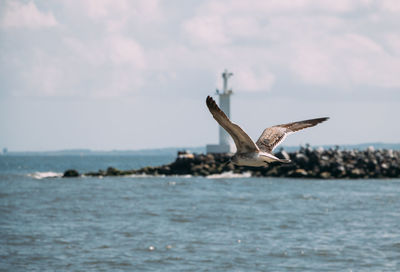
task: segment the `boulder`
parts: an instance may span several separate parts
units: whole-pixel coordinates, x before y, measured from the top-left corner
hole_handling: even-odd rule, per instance
[[[63,175],[64,178],[69,178],[78,177],[80,176],[79,172],[73,169],[68,169],[70,170],[66,170]]]
[[[332,169],[332,173],[335,177],[340,178],[345,176],[346,174],[346,170],[344,166],[342,165],[338,165],[336,166]]]
[[[325,172],[320,173],[320,178],[325,179],[333,178],[332,177],[330,173],[325,171]]]
[[[288,176],[291,177],[307,177],[308,175],[307,171],[303,169],[299,168],[301,169],[297,169],[293,171],[294,170],[290,171],[289,170]]]
[[[309,158],[305,155],[302,153],[297,153],[295,157],[295,161],[299,166],[303,168],[306,167],[309,161]]]
[[[194,154],[187,152],[180,152],[176,160],[172,163],[156,167],[145,167],[140,169],[123,171],[110,167],[106,171],[101,170],[84,174],[88,176],[112,176],[133,174],[162,175],[185,175],[190,174],[199,176],[203,176],[221,173],[227,171],[232,171],[235,173],[251,172],[253,176],[258,176],[322,178],[393,178],[400,177],[400,151],[394,150],[376,150],[372,149],[362,150],[342,150],[338,148],[322,149],[312,149],[309,145],[296,152],[288,153],[282,149],[274,155],[284,159],[291,159],[292,163],[272,163],[267,167],[239,167],[232,164],[227,164],[230,158],[231,154]],[[75,170],[71,169],[64,172],[64,177],[77,177],[81,175]]]
[[[112,167],[108,167],[106,173],[107,176],[117,176],[121,174],[121,171],[117,169]]]
[[[359,178],[363,177],[365,173],[364,172],[364,171],[358,168],[355,168],[351,170],[350,173],[350,177],[353,178]]]

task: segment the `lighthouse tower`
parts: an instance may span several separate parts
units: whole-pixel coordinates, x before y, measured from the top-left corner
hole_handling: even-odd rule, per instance
[[[219,106],[224,113],[230,118],[230,97],[233,93],[231,89],[228,89],[228,80],[233,74],[226,70],[222,73],[223,83],[223,90],[221,91],[217,90],[217,94],[219,97]],[[207,145],[206,148],[207,153],[231,153],[233,150],[232,141],[230,135],[219,125],[219,144],[215,145]]]

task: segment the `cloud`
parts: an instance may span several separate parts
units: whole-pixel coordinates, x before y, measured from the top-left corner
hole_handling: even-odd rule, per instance
[[[395,71],[400,69],[400,59],[383,48],[389,44],[380,45],[384,41],[377,42],[366,36],[355,34],[342,34],[333,36],[326,36],[312,42],[307,40],[302,40],[294,41],[292,45],[293,51],[293,57],[290,61],[290,66],[294,75],[307,84],[316,85],[333,85],[350,87],[355,88],[364,86],[371,86],[387,88],[393,88],[400,87],[400,81],[399,77],[395,75]]]
[[[39,11],[34,2],[30,1],[25,4],[14,1],[11,1],[6,4],[6,8],[5,12],[1,21],[1,25],[5,28],[34,28],[32,29],[47,27],[53,27],[59,25],[51,12],[43,12]]]
[[[102,23],[126,22],[131,21],[146,23],[157,21],[163,17],[163,13],[160,9],[160,5],[158,0],[137,0],[133,1],[123,0],[88,0],[72,1],[64,0],[63,5],[69,10],[77,12],[82,16],[86,16],[92,20]]]
[[[386,34],[384,38],[385,40],[385,42],[388,47],[388,53],[396,56],[400,56],[400,34],[396,33],[388,33],[390,34]]]
[[[111,15],[124,14],[124,11],[126,11],[128,7],[128,5],[127,1],[123,0],[117,0],[113,1],[107,0],[82,0],[84,1],[79,1],[82,6],[83,10],[85,10],[90,18],[95,19],[102,19]]]
[[[278,1],[241,1],[233,0],[228,3],[220,1],[210,1],[197,9],[197,14],[183,24],[183,31],[186,33],[198,54],[213,54],[217,61],[228,64],[243,73],[242,79],[254,90],[264,91],[273,88],[274,81],[285,81],[288,77],[298,85],[309,86],[330,86],[335,85],[340,89],[362,90],[365,86],[378,87],[391,89],[400,87],[399,77],[394,72],[400,70],[400,58],[398,54],[398,30],[394,22],[400,23],[399,4],[395,1],[388,0],[380,2],[365,0],[316,1],[312,0]],[[257,80],[257,71],[262,67],[267,71],[264,82]],[[256,88],[257,84],[270,87]]]
[[[112,36],[106,41],[109,51],[109,55],[112,62],[117,65],[122,64],[130,64],[135,66],[139,68],[145,68],[145,59],[143,51],[141,47],[135,40],[131,39],[121,36]]]
[[[234,86],[239,90],[247,92],[269,91],[274,83],[276,76],[268,70],[263,68],[259,69],[254,69],[247,67],[246,68],[242,67],[238,67],[233,71],[235,71]]]
[[[235,91],[233,118],[239,123],[248,125],[247,130],[258,137],[260,121],[264,121],[271,125],[289,120],[328,115],[335,122],[353,131],[354,135],[320,137],[318,133],[314,134],[316,141],[341,142],[361,140],[357,132],[363,130],[364,139],[396,141],[400,131],[393,125],[389,134],[379,135],[389,123],[395,123],[400,111],[397,106],[400,96],[400,36],[398,28],[400,21],[400,8],[397,0],[270,0],[266,1],[252,0],[159,1],[155,0],[62,0],[50,1],[28,0],[0,0],[0,95],[7,136],[11,143],[16,135],[27,135],[29,128],[42,125],[46,120],[53,124],[75,123],[84,130],[77,136],[88,135],[86,142],[79,137],[72,141],[68,130],[63,137],[51,137],[57,145],[90,145],[93,135],[99,135],[96,146],[114,148],[115,143],[138,148],[155,144],[147,135],[157,135],[161,111],[163,119],[177,122],[164,122],[171,134],[162,145],[178,145],[185,141],[190,145],[204,144],[204,135],[200,132],[210,125],[216,126],[204,105],[204,97],[221,88],[221,73],[225,68],[234,73],[228,84]],[[182,130],[182,123],[187,122],[188,132],[198,129],[198,139],[192,139],[184,133],[177,138],[173,132]],[[49,125],[44,134],[36,134],[44,147],[49,135],[58,130]],[[105,129],[104,125],[116,121],[115,130]],[[122,143],[111,139],[116,135],[125,135]],[[14,142],[34,146],[23,137]],[[193,125],[191,120],[207,120],[204,124]],[[255,121],[254,110],[260,116],[269,117]],[[137,126],[141,128],[143,136],[138,134]],[[123,126],[132,122],[135,126]],[[378,130],[372,123],[383,128]],[[269,113],[280,112],[278,116]]]
[[[400,11],[400,5],[399,1],[395,0],[380,0],[382,9],[391,13],[397,13],[397,15]]]
[[[191,38],[194,45],[210,46],[217,45],[221,45],[226,44],[230,42],[230,40],[227,36],[223,22],[222,18],[215,16],[201,16],[188,21],[183,26],[186,33],[188,33]]]
[[[109,97],[124,96],[136,93],[143,86],[144,80],[144,76],[147,66],[147,60],[143,48],[136,40],[122,36],[113,34],[102,37],[100,40],[93,41],[74,38],[65,38],[62,45],[72,54],[63,60],[63,65],[58,69],[66,70],[63,77],[57,79],[57,89],[60,95],[63,89],[65,90],[64,95],[72,95],[96,97]],[[45,63],[49,63],[52,56],[48,55],[42,59]],[[68,67],[64,69],[62,66]]]
[[[255,17],[259,19],[265,16],[281,16],[286,14],[290,14],[321,13],[328,14],[349,13],[361,7],[372,5],[370,0],[339,0],[335,1],[325,0],[296,0],[288,1],[274,0],[266,1],[248,0],[250,1],[233,0],[227,1],[215,0],[213,1],[208,1],[199,9],[199,13],[204,14],[219,14],[225,17],[231,15],[242,15]],[[394,0],[385,0],[389,2]]]
[[[57,13],[67,15],[74,11],[74,19],[69,21],[70,17],[61,15],[63,25],[50,35],[45,32],[38,32],[35,36],[27,35],[23,32],[3,32],[2,35],[7,36],[0,55],[4,62],[0,66],[8,67],[0,70],[15,75],[6,79],[2,74],[6,87],[3,92],[18,96],[60,96],[105,97],[128,96],[138,92],[146,81],[147,58],[146,53],[141,44],[134,36],[125,34],[130,23],[128,16],[131,12],[152,12],[152,4],[140,4],[133,11],[131,2],[123,1],[94,1],[86,0],[77,2],[65,1],[63,10]],[[28,6],[36,8],[34,2],[29,2]],[[18,2],[16,6],[24,6]]]
[[[183,9],[173,9],[163,2],[155,0],[128,1],[124,0],[88,0],[76,1],[62,0],[57,5],[32,1],[24,3],[16,2],[7,2],[0,21],[3,26],[0,30],[4,43],[0,45],[1,69],[3,84],[12,90],[6,92],[19,94],[63,96],[67,95],[96,96],[128,96],[143,92],[174,92],[186,95],[196,95],[206,88],[214,88],[220,85],[219,75],[226,67],[236,75],[231,80],[235,91],[262,92],[276,92],[288,81],[299,92],[306,89],[312,91],[352,90],[362,93],[365,86],[392,90],[400,87],[400,80],[396,73],[400,68],[399,36],[397,26],[400,22],[396,1],[345,0],[331,1],[324,0],[262,1],[250,0],[246,2],[237,0],[223,1],[203,1],[185,5]],[[28,34],[24,28],[41,28],[59,25],[50,35],[45,28]],[[23,28],[18,31],[8,31],[4,26]],[[193,89],[193,81],[201,82]]]

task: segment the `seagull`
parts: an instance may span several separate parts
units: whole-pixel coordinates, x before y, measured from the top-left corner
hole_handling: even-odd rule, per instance
[[[231,158],[229,162],[239,166],[251,166],[256,167],[267,166],[269,163],[274,162],[289,163],[290,160],[278,158],[272,154],[272,151],[290,134],[303,129],[314,126],[329,119],[329,117],[325,117],[306,120],[273,126],[265,129],[259,138],[256,143],[244,132],[240,126],[231,122],[224,112],[220,109],[212,97],[208,96],[206,102],[208,108],[216,121],[230,134],[234,141],[237,149],[237,151]]]

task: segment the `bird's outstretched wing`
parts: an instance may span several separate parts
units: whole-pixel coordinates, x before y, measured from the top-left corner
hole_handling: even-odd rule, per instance
[[[286,136],[294,132],[301,130],[305,128],[312,127],[316,125],[329,119],[329,117],[322,117],[324,118],[319,118],[301,121],[278,125],[265,129],[258,140],[257,140],[256,144],[260,150],[270,153],[278,145],[286,138]]]
[[[211,113],[216,121],[230,134],[234,141],[237,148],[237,153],[253,152],[258,150],[258,148],[251,138],[237,125],[231,122],[225,114],[218,106],[211,96],[207,96],[206,103]]]

